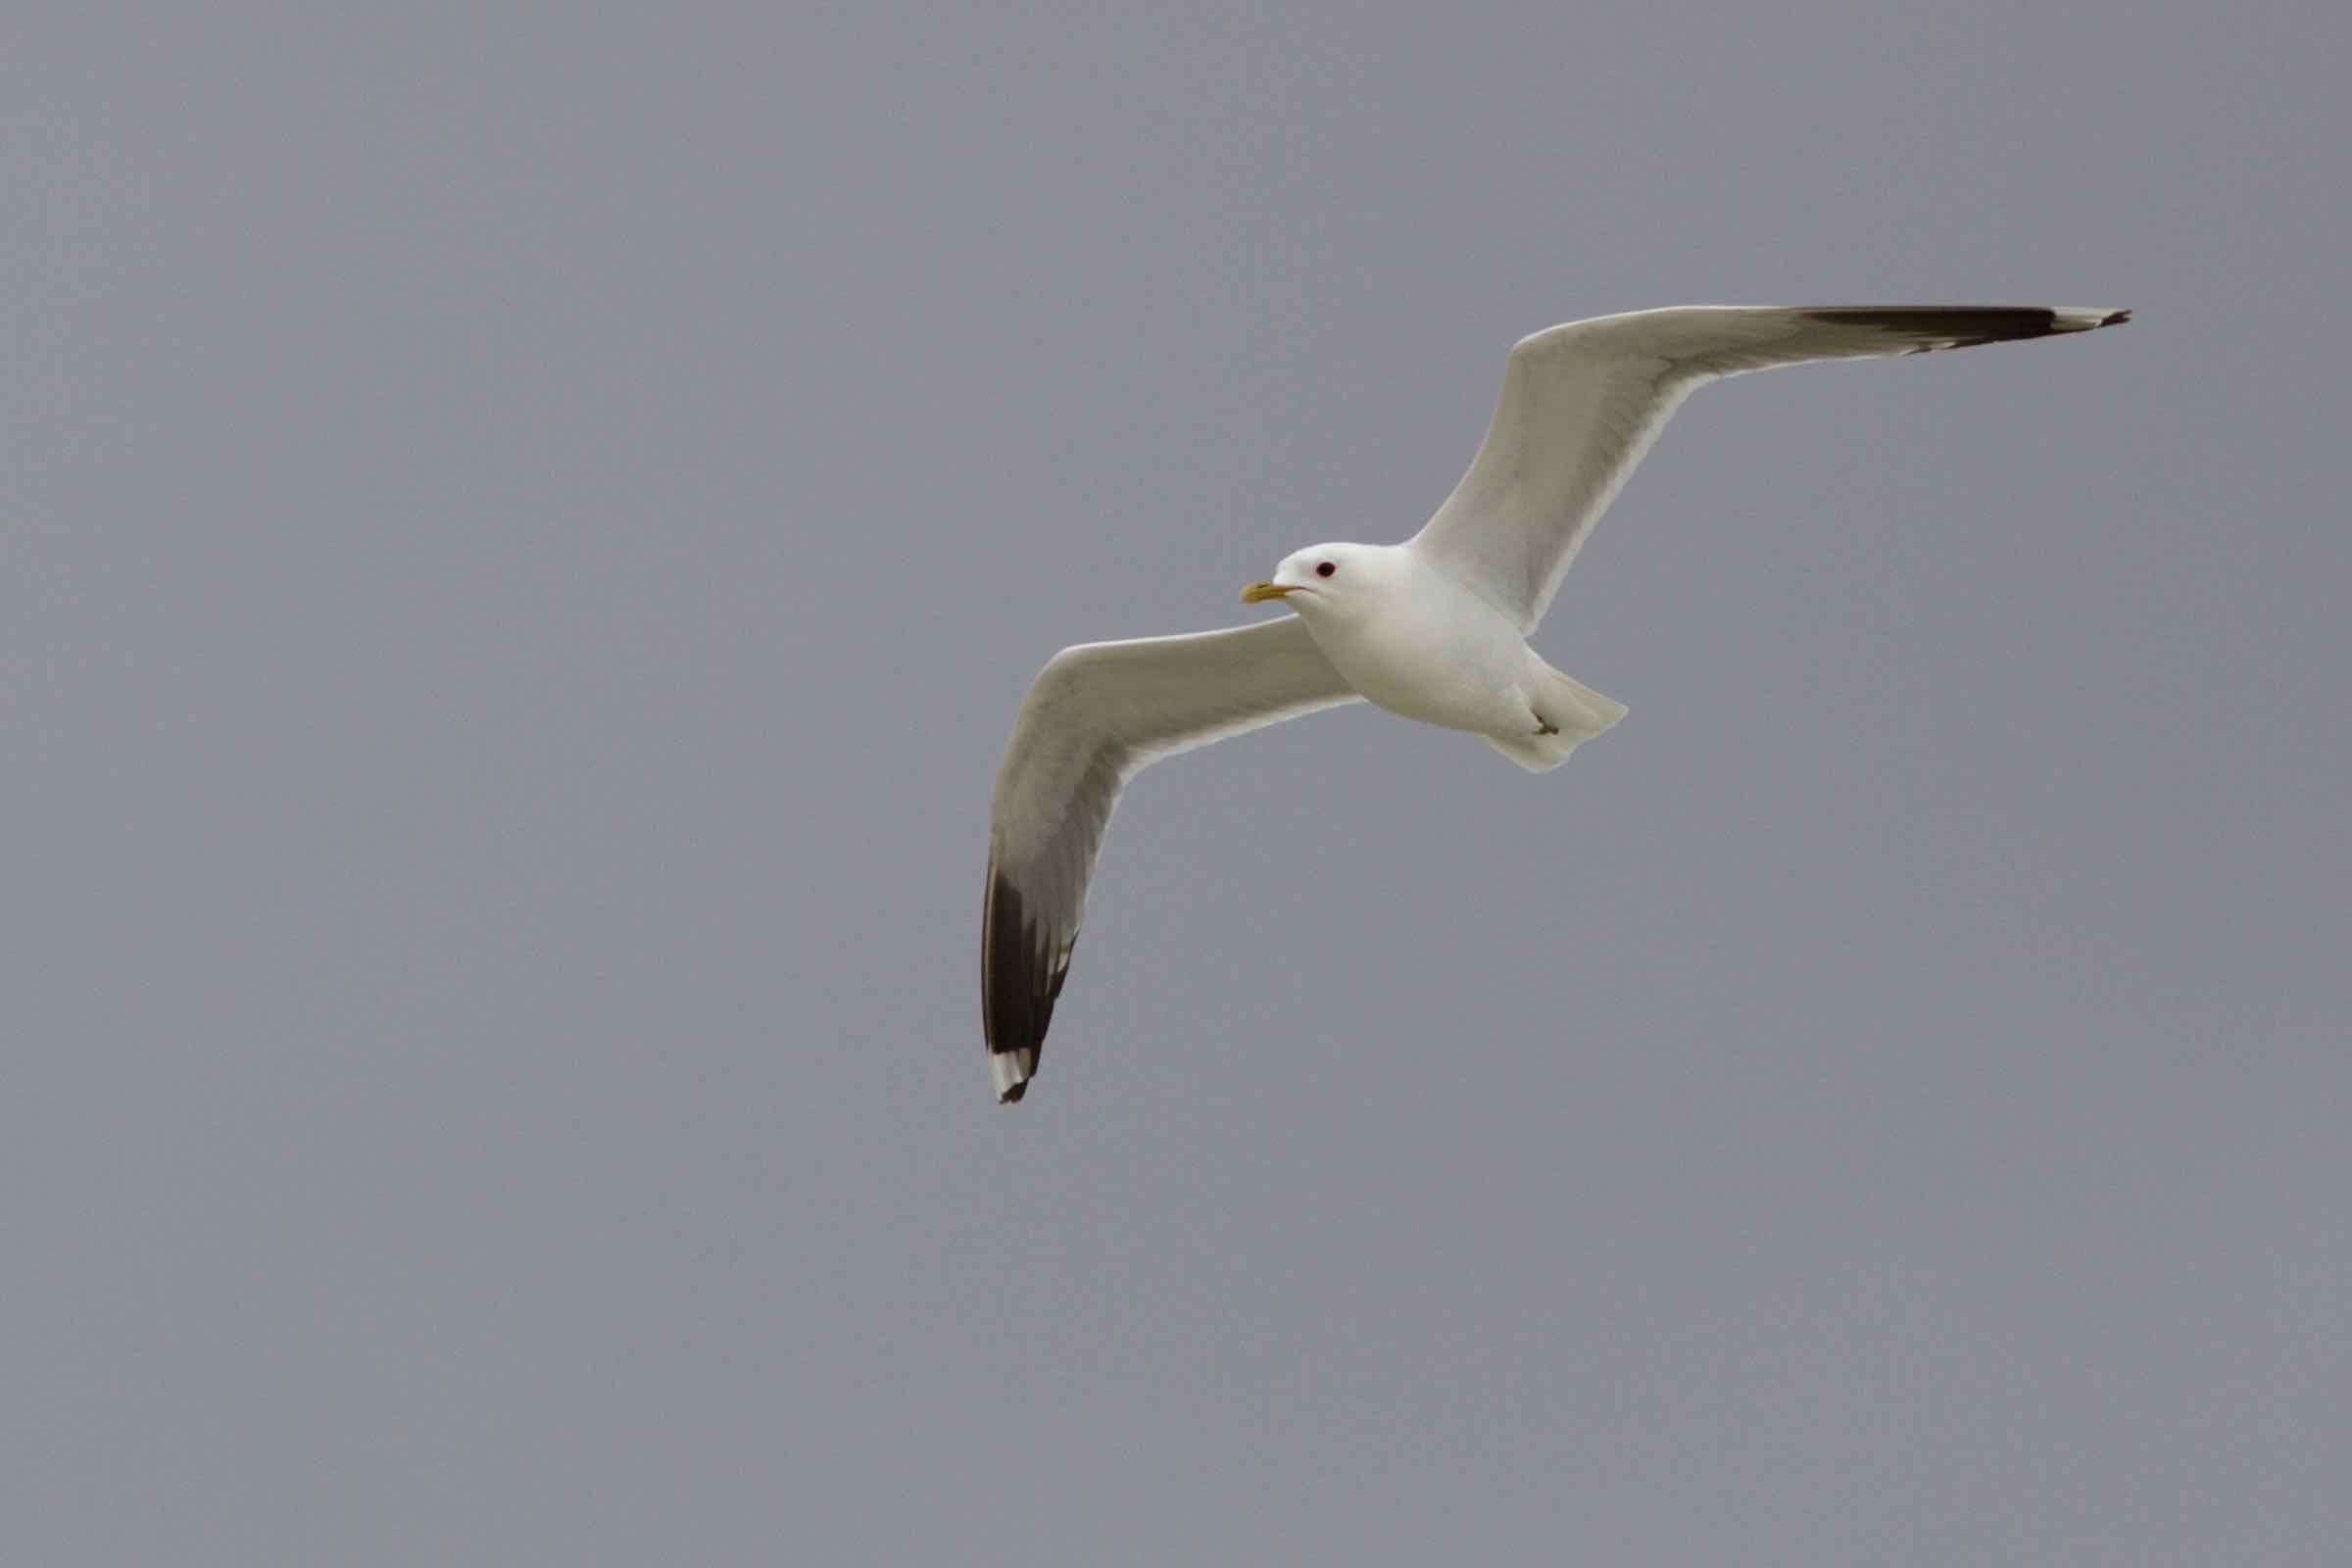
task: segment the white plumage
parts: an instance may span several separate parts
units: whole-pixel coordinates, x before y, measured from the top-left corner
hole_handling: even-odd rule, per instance
[[[2091,329],[2128,320],[2128,311],[1995,307],[1686,307],[1600,318],[1537,332],[1512,348],[1490,427],[1467,472],[1425,527],[1402,545],[1329,544],[1295,553],[1244,600],[1283,599],[1295,615],[1223,631],[1065,648],[1047,664],[1025,698],[996,781],[984,909],[982,970],[984,1027],[999,1100],[1022,1099],[1066,974],[1097,853],[1121,787],[1142,767],[1170,755],[1324,708],[1366,699],[1408,717],[1474,733],[1530,771],[1548,770],[1626,710],[1546,664],[1526,645],[1582,543],[1677,406],[1697,386],[1719,377],[1812,361],[1914,353]]]

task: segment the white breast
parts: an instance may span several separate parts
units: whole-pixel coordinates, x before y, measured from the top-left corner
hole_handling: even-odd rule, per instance
[[[1494,608],[1441,572],[1401,556],[1387,563],[1383,578],[1343,614],[1302,610],[1302,618],[1331,662],[1358,693],[1385,709],[1431,724],[1485,733],[1504,732],[1521,725],[1523,700],[1517,696],[1530,655],[1516,627]]]

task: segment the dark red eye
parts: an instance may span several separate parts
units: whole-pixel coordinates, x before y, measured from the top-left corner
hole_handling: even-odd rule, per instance
[[[1319,577],[1328,578],[1334,575],[1337,568],[1335,563],[1326,561],[1317,564],[1315,568],[1316,573]]]

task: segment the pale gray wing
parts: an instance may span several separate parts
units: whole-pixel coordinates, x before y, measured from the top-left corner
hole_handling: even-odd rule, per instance
[[[1321,709],[1358,700],[1294,615],[1279,620],[1199,634],[1077,646],[1058,653],[1033,682],[1021,709],[995,783],[982,940],[982,994],[985,1037],[1001,1102],[1020,1101],[1032,1076],[1079,930],[1089,879],[1113,807],[1127,779],[1156,760]]]
[[[1553,327],[1521,340],[1511,351],[1492,422],[1468,471],[1411,546],[1533,631],[1580,546],[1682,400],[1707,380],[1747,371],[1823,360],[1905,354],[2092,329],[2128,320],[2129,311],[2004,307],[1899,306],[1682,307],[1604,317]]]

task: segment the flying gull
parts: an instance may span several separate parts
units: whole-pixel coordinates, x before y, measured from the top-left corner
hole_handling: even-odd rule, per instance
[[[1549,666],[1526,645],[1579,548],[1677,406],[1700,384],[1725,376],[1807,362],[1917,353],[2089,330],[2128,321],[2129,311],[1968,306],[1674,307],[1557,325],[1523,339],[1509,353],[1495,412],[1468,470],[1423,530],[1400,545],[1326,544],[1296,552],[1240,595],[1245,603],[1279,600],[1292,613],[1274,621],[1194,634],[1074,646],[1054,655],[1028,689],[995,782],[982,932],[982,1003],[987,1052],[1001,1102],[1024,1097],[1070,963],[1096,857],[1120,790],[1141,768],[1169,756],[1319,710],[1366,700],[1410,718],[1471,733],[1529,771],[1547,771],[1623,716],[1627,709]]]

